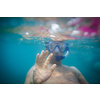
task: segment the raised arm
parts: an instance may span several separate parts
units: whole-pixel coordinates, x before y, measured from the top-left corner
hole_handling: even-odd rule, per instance
[[[44,52],[44,49],[39,56],[39,54],[37,54],[37,55],[34,67],[30,69],[28,73],[27,74],[26,80],[25,83],[28,84],[32,83],[35,84],[40,84],[48,80],[51,76],[56,66],[56,64],[53,64],[49,69],[48,65],[53,55],[53,53],[51,53],[48,57],[47,56],[48,52],[49,51]],[[47,58],[46,60],[46,56]]]

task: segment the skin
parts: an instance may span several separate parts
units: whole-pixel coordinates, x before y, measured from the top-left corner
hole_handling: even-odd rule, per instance
[[[57,53],[56,50],[55,52],[56,48],[53,52],[53,53],[48,52],[47,49],[44,53],[44,49],[39,56],[39,54],[37,54],[35,64],[28,72],[26,77],[25,84],[88,84],[88,83],[83,76],[80,71],[76,68],[72,66],[73,67],[69,67],[65,65],[62,65],[62,61],[57,62],[55,59],[55,56],[54,55],[58,53],[58,55],[62,55],[62,53],[60,53],[57,49]],[[49,56],[47,57],[47,53]],[[46,56],[47,58],[46,60]]]

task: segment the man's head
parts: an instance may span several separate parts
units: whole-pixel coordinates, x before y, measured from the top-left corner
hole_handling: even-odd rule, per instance
[[[59,61],[63,59],[67,56],[69,52],[68,48],[68,44],[63,41],[48,41],[50,42],[46,42],[46,50],[50,51],[48,52],[50,53],[48,54],[53,53],[54,57],[55,57],[56,61]]]

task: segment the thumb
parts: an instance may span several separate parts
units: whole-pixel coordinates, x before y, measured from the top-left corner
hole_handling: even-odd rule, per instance
[[[56,68],[56,64],[53,64],[50,69],[50,72],[53,72],[55,69]]]

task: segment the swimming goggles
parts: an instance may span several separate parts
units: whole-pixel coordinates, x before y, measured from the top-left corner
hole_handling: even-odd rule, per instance
[[[59,61],[65,58],[65,56],[66,58],[69,53],[68,45],[69,44],[62,41],[48,41],[50,42],[46,42],[46,48],[50,51],[48,52],[53,52],[57,47],[59,49],[61,53],[66,53],[62,56],[55,55],[56,60]]]

